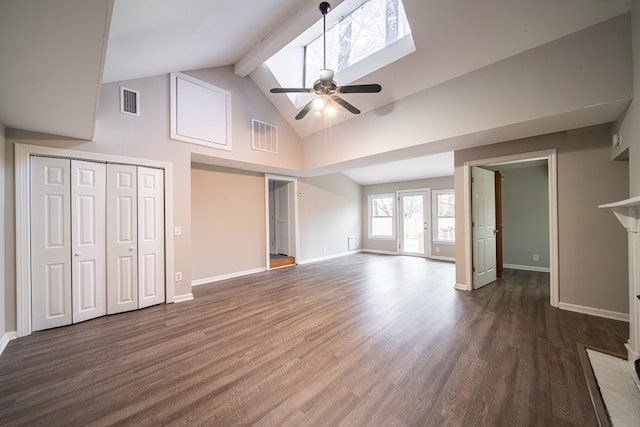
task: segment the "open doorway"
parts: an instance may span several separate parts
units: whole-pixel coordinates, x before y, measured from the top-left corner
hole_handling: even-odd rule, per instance
[[[267,176],[265,181],[266,187],[266,202],[267,238],[266,263],[267,269],[279,268],[296,264],[297,246],[297,180],[293,178]]]
[[[495,275],[501,264],[508,268],[525,269],[535,271],[548,271],[550,275],[550,305],[558,307],[558,263],[557,184],[556,155],[555,150],[546,150],[539,152],[522,154],[467,162],[464,166],[465,180],[465,212],[470,232],[465,240],[466,262],[466,274],[470,290],[482,286],[486,280],[478,278],[476,273],[482,265],[477,264],[477,259],[482,253],[477,246],[476,228],[478,224],[477,211],[474,183],[471,178],[475,169],[480,168],[501,180],[499,185],[502,219],[496,217],[494,211],[487,236],[496,235],[488,259],[494,258],[493,265],[485,264],[492,268]],[[514,181],[526,182],[528,188],[524,189],[522,184],[514,183],[511,188],[504,189],[507,178]],[[503,260],[497,259],[501,245]],[[497,227],[501,219],[503,226],[503,231]],[[510,222],[505,230],[505,221]],[[504,236],[509,232],[508,241]],[[511,199],[518,197],[515,203]],[[496,180],[491,180],[494,186]]]

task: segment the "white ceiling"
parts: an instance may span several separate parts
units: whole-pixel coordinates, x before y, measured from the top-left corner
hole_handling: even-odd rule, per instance
[[[321,130],[321,121],[292,119],[297,112],[284,96],[268,93],[276,81],[259,65],[320,19],[319,0],[103,0],[58,0],[45,2],[32,9],[22,0],[3,0],[0,6],[0,56],[6,59],[0,63],[0,120],[5,126],[91,140],[94,125],[96,106],[101,83],[203,68],[233,65],[237,75],[250,76],[300,135],[304,137]],[[606,20],[630,10],[630,0],[403,0],[418,51],[367,76],[359,82],[381,83],[384,91],[375,95],[353,95],[349,99],[365,113],[439,84]],[[407,163],[394,162],[382,170],[370,167],[349,170],[348,174],[363,183],[381,176],[392,177],[394,169],[409,173],[411,164],[417,165],[417,173],[435,173],[433,166],[425,167],[429,158]],[[340,9],[362,0],[331,0],[335,15]],[[453,162],[440,159],[435,166],[449,165],[439,173],[453,175]],[[352,120],[354,116],[343,113],[338,120]]]

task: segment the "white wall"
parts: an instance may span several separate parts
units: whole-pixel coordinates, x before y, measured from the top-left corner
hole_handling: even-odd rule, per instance
[[[367,250],[384,252],[397,253],[398,243],[397,237],[392,240],[368,239],[368,196],[374,194],[394,193],[401,190],[423,189],[428,188],[432,190],[450,189],[454,189],[454,182],[453,175],[449,177],[445,177],[380,184],[364,186],[362,193],[362,221],[363,249]],[[432,255],[450,258],[455,258],[455,244],[432,243],[431,250]],[[437,247],[440,251],[435,251]]]
[[[300,261],[307,261],[348,252],[348,237],[354,237],[362,242],[361,227],[361,205],[362,187],[341,173],[336,173],[322,176],[300,179],[298,186],[299,219]]]
[[[502,181],[503,247],[503,264],[509,265],[548,269],[550,265],[549,238],[549,214],[548,173],[546,164],[521,168],[501,170],[503,176]],[[533,254],[539,255],[539,261],[533,261]]]
[[[464,150],[455,152],[456,234],[456,280],[458,284],[467,285],[465,241],[470,235],[462,201],[464,194],[464,162],[556,148],[557,152],[558,184],[559,283],[559,302],[612,311],[618,313],[628,313],[627,237],[626,232],[611,213],[597,207],[601,204],[627,198],[629,173],[627,162],[610,162],[610,126],[601,126],[595,128],[557,133]]]

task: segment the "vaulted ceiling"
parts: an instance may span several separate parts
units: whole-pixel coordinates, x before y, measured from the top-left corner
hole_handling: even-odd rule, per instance
[[[101,84],[187,70],[233,65],[237,75],[251,77],[303,139],[312,136],[324,127],[321,121],[293,119],[297,110],[282,96],[267,92],[277,82],[261,64],[321,18],[316,0],[179,0],[63,0],[32,2],[4,0],[0,7],[0,122],[9,127],[83,139],[92,139]],[[627,12],[631,0],[489,0],[480,2],[468,0],[403,0],[417,50],[412,54],[365,77],[359,82],[376,82],[383,86],[382,94],[359,95],[352,99],[364,113],[383,109],[411,96],[564,37]],[[338,11],[363,0],[332,0],[332,8]],[[589,118],[590,124],[611,120],[611,113],[606,116]],[[336,120],[359,121],[359,117],[346,114]],[[532,135],[545,131],[534,126],[526,132]],[[625,106],[622,102],[612,114],[621,114]]]

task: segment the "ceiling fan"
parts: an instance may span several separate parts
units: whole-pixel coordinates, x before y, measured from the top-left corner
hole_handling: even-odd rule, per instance
[[[326,16],[330,9],[330,4],[327,2],[323,2],[318,6],[323,16],[323,41],[324,45],[323,68],[319,74],[319,79],[315,81],[312,88],[271,88],[270,93],[312,93],[318,95],[304,106],[295,117],[296,121],[302,119],[313,109],[320,110],[331,104],[336,104],[341,106],[353,114],[359,114],[360,110],[335,94],[364,93],[376,93],[380,92],[382,88],[379,84],[369,84],[338,86],[333,79],[335,72],[326,68]]]

